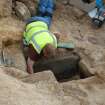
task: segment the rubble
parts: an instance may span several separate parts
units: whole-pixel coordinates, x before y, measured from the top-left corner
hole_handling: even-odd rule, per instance
[[[64,86],[63,87],[64,92],[65,96],[69,96],[67,97],[71,96],[76,98],[74,98],[74,103],[78,102],[77,105],[83,104],[84,105],[98,105],[102,104],[104,105],[104,98],[103,98],[105,94],[104,93],[105,89],[103,88],[105,85],[105,84],[102,78],[97,77],[99,76],[96,76],[86,79],[78,81],[67,82],[60,85]],[[100,76],[104,77],[103,76],[105,77],[104,75],[104,74]],[[67,99],[72,99],[70,98],[69,98]],[[102,88],[100,87],[103,86]]]
[[[1,79],[0,85],[0,89],[2,89],[2,91],[0,91],[0,104],[3,105],[7,104],[8,102],[8,105],[21,104],[19,103],[28,105],[29,104],[33,105],[36,104],[41,105],[44,103],[47,105],[69,105],[82,105],[80,104],[89,105],[87,104],[94,105],[98,105],[102,104],[104,105],[104,97],[105,85],[104,80],[105,76],[105,72],[97,73],[96,76],[82,80],[79,80],[71,81],[59,84],[54,78],[51,72],[43,72],[38,74],[30,75],[23,73],[19,70],[14,68],[6,68],[2,67],[1,69],[0,67],[0,81]],[[45,76],[45,79],[44,80],[40,77]],[[12,72],[14,71],[15,75],[12,73],[12,76],[10,72]],[[34,76],[36,78],[34,82],[33,80]],[[47,75],[48,77],[47,79],[46,77]],[[24,78],[24,82],[21,81],[23,81]],[[18,75],[15,74],[17,73]],[[31,80],[32,78],[32,82]],[[98,96],[97,94],[98,92]],[[52,101],[53,99],[53,103]],[[23,76],[23,79],[22,78]],[[16,79],[17,78],[19,79]]]
[[[46,83],[48,82],[40,82],[36,84],[30,84],[24,83],[21,81],[8,75],[3,72],[3,68],[1,69],[0,70],[0,81],[1,79],[0,85],[0,89],[3,91],[0,91],[0,104],[3,105],[7,105],[5,104],[11,105],[15,105],[22,104],[29,105],[29,104],[33,105],[37,104],[38,105],[46,104],[47,105],[54,105],[54,104],[58,105],[62,105],[62,96],[61,98],[62,92],[61,93],[59,92],[60,90],[57,84],[57,83],[52,82]]]
[[[30,75],[26,76],[23,78],[22,79],[23,82],[30,83],[34,83],[42,81],[47,81],[48,83],[48,81],[52,82],[50,81],[55,82],[53,81],[57,82],[56,79],[54,75],[51,71],[52,70],[47,70],[49,71],[45,71],[37,73]],[[42,78],[43,78],[43,79],[42,80]]]

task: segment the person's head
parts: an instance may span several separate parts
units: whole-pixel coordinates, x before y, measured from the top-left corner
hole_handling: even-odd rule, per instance
[[[47,44],[43,49],[43,54],[45,58],[47,58],[54,57],[56,54],[56,48],[51,44]]]

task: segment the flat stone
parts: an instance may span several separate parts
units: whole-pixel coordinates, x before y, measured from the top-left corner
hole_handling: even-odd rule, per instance
[[[22,79],[23,82],[31,83],[35,83],[41,81],[56,81],[56,79],[52,72],[50,71],[52,70],[48,71],[49,70],[37,73],[30,75],[27,76]]]
[[[38,72],[48,70],[52,70],[52,72],[56,75],[54,76],[58,76],[56,77],[60,79],[63,78],[67,78],[71,76],[77,72],[79,59],[80,59],[78,55],[74,55],[72,54],[70,55],[64,55],[66,56],[59,57],[52,59],[42,60],[36,63],[35,62],[34,68],[34,72]]]
[[[17,104],[26,105],[41,105],[45,104],[46,105],[63,105],[62,102],[63,102],[62,99],[63,99],[61,90],[59,87],[59,84],[52,82],[40,82],[36,84],[33,84],[25,83],[20,80],[13,77],[9,75],[4,72],[3,68],[0,68],[0,81],[1,79],[0,86],[0,105],[19,105]]]
[[[11,45],[4,48],[3,53],[3,57],[5,66],[12,67],[14,67],[21,70],[26,72],[27,66],[26,68],[26,63],[23,53],[18,44],[20,43],[12,45]]]
[[[17,16],[21,19],[25,21],[31,17],[30,10],[29,12],[28,8],[25,6],[26,5],[21,2],[16,1],[18,2],[16,2],[15,11]]]

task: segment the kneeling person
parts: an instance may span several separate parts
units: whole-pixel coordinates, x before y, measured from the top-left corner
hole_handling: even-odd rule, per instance
[[[34,22],[27,24],[26,29],[24,33],[24,39],[28,46],[28,57],[27,62],[28,72],[32,74],[33,72],[34,74],[33,66],[34,62],[40,59],[41,56],[43,56],[47,58],[50,56],[51,57],[55,55],[55,50],[57,47],[57,40],[55,36],[55,35],[50,32],[49,32],[48,28],[48,24],[43,21],[34,21]]]

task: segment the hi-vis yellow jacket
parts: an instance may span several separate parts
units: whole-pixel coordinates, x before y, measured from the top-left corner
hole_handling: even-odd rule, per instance
[[[31,44],[32,44],[34,48],[37,52],[39,54],[40,54],[42,50],[47,44],[51,44],[57,48],[57,40],[55,36],[50,32],[49,33],[47,24],[41,21],[35,21],[37,22],[33,22],[27,25],[26,28],[26,29],[24,33],[24,38],[28,45]]]

